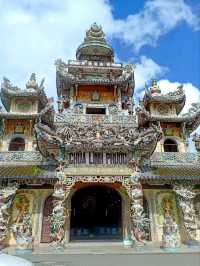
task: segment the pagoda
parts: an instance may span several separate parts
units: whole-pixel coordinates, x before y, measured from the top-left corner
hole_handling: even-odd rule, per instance
[[[166,247],[175,247],[182,243],[197,243],[200,239],[200,229],[197,225],[200,221],[199,208],[200,177],[199,173],[200,161],[198,152],[188,153],[188,140],[191,134],[200,124],[200,105],[193,104],[192,109],[185,115],[181,114],[186,98],[182,85],[174,92],[163,95],[155,79],[150,87],[145,89],[144,98],[136,109],[134,103],[134,65],[116,63],[113,49],[108,43],[101,27],[94,23],[86,33],[83,43],[76,49],[76,60],[70,60],[66,63],[60,59],[56,60],[57,111],[53,99],[48,99],[45,94],[43,79],[39,86],[33,73],[24,90],[15,86],[5,77],[3,81],[1,91],[1,99],[3,106],[0,113],[1,136],[0,149],[0,241],[3,248],[8,245],[30,250],[37,246],[42,246],[47,243],[57,246],[67,247],[67,243],[72,241],[111,240],[120,241],[125,245],[143,245],[147,242],[160,243]],[[199,139],[196,135],[195,140],[196,147]],[[169,243],[167,233],[172,238]]]

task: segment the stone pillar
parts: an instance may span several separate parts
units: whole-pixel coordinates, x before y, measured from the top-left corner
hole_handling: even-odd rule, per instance
[[[65,204],[65,189],[63,183],[64,182],[59,181],[55,184],[53,196],[54,198],[53,205],[54,205],[51,217],[51,232],[53,243],[53,244],[58,245],[64,245],[65,229],[66,220],[67,212]]]
[[[0,187],[0,246],[3,247],[6,245],[6,242],[9,230],[9,224],[11,216],[11,208],[14,197],[18,188],[19,187],[15,184],[7,184],[7,186],[3,187],[4,186]]]
[[[145,196],[148,203],[149,211],[150,226],[151,234],[151,241],[154,242],[158,242],[157,229],[157,225],[156,218],[155,213],[156,215],[156,207],[155,198],[155,194],[153,190],[152,190],[149,189],[145,191]]]
[[[54,205],[51,217],[51,230],[52,240],[54,245],[60,247],[65,245],[66,241],[66,240],[69,241],[69,239],[66,239],[66,230],[69,226],[70,208],[69,210],[68,199],[71,188],[73,184],[73,180],[70,180],[65,178],[64,167],[60,165],[57,170],[57,176],[58,180],[54,187],[54,191],[53,195],[54,199],[53,205]],[[68,233],[68,238],[69,238],[69,234]]]
[[[122,210],[123,220],[123,237],[124,243],[126,240],[130,240],[131,238],[132,223],[130,217],[130,199],[127,195],[125,199],[123,199],[123,206]]]
[[[42,227],[43,217],[43,210],[45,201],[48,196],[51,195],[52,191],[46,190],[39,190],[41,189],[34,191],[35,198],[34,203],[34,217],[33,228],[34,242],[34,246],[38,246],[40,244],[41,240]]]
[[[145,217],[143,205],[143,195],[142,186],[139,180],[140,173],[137,171],[135,171],[130,178],[131,178],[131,202],[130,211],[133,228],[132,239],[139,245],[144,244],[145,236],[145,227],[149,221],[149,219]]]
[[[175,185],[173,188],[176,194],[178,203],[181,210],[184,225],[186,233],[186,242],[189,244],[194,244],[196,243],[195,238],[196,240],[196,232],[197,228],[196,221],[194,206],[193,200],[196,194],[193,191],[193,187],[188,185]]]
[[[66,216],[65,234],[65,242],[67,245],[70,241],[70,226],[71,210],[71,197],[74,192],[74,189],[70,187],[66,189],[66,199],[65,203],[67,215]]]

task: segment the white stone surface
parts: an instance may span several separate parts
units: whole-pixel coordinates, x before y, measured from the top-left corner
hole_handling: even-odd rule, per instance
[[[20,257],[4,254],[0,254],[0,266],[34,266],[34,264],[22,258],[18,258]]]

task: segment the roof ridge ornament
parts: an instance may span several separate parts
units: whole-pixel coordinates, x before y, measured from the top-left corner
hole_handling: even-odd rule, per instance
[[[38,88],[38,84],[36,80],[36,74],[34,73],[32,73],[30,77],[30,78],[26,84],[26,88],[28,89],[32,89],[37,90]]]
[[[2,90],[3,89],[6,89],[7,91],[7,89],[16,91],[19,90],[20,90],[20,88],[16,86],[14,86],[8,78],[4,77],[3,76],[3,81],[1,85]]]
[[[150,88],[151,93],[156,94],[161,94],[161,90],[157,83],[157,81],[158,80],[154,79],[152,80],[152,84]]]

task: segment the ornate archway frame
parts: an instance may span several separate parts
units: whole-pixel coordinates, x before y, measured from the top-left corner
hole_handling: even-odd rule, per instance
[[[120,184],[120,188],[115,188],[121,197],[122,201],[122,221],[123,235],[123,239],[129,238],[131,234],[130,206],[131,201],[130,199],[132,194],[131,193],[132,184],[130,176],[72,176],[68,177],[63,174],[64,173],[58,172],[59,179],[55,185],[53,197],[54,196],[57,203],[54,207],[52,214],[56,213],[55,212],[55,208],[60,204],[64,209],[63,213],[66,219],[63,225],[61,220],[63,235],[62,240],[58,238],[58,241],[53,240],[58,243],[62,242],[63,243],[68,243],[70,240],[70,231],[71,199],[75,193],[78,189],[76,188],[77,184],[81,185],[92,185],[96,184],[108,186],[113,187],[113,184]],[[59,232],[58,233],[59,236]]]
[[[96,185],[103,187],[108,187],[113,189],[117,192],[121,199],[121,221],[122,235],[122,239],[123,239],[127,238],[130,233],[131,228],[130,217],[130,200],[128,195],[125,189],[122,184],[123,183],[117,182],[75,182],[75,183],[70,192],[67,200],[66,204],[68,207],[69,212],[69,216],[67,220],[66,225],[65,242],[67,243],[71,241],[70,237],[71,221],[71,201],[76,192],[80,190],[90,186],[92,187]]]

